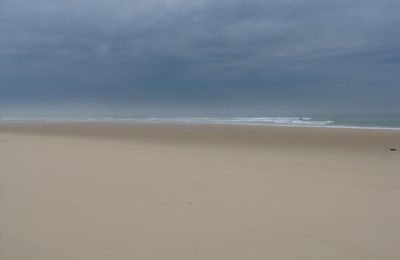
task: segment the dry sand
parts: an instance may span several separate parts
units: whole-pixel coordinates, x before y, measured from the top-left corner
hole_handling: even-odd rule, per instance
[[[0,260],[52,260],[169,259],[173,260],[210,259],[308,259],[400,259],[400,151],[389,151],[390,147],[400,149],[400,132],[392,131],[235,126],[179,126],[78,123],[61,124],[3,123],[0,127]]]

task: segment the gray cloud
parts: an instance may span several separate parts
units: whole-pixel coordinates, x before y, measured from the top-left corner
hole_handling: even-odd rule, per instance
[[[294,107],[325,103],[333,106],[368,107],[374,104],[394,103],[400,96],[398,72],[400,68],[400,36],[397,32],[400,25],[400,4],[393,0],[374,1],[370,0],[338,1],[304,0],[247,1],[243,0],[217,1],[206,0],[192,1],[170,0],[87,0],[83,1],[27,0],[2,0],[0,4],[0,103],[60,101],[82,99],[96,99],[111,102],[174,103],[221,104],[225,102],[249,104],[282,104],[293,103]],[[393,110],[400,110],[400,105],[388,105]]]

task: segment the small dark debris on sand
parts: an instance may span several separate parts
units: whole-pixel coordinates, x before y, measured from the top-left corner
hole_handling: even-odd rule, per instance
[[[395,148],[392,148],[388,150],[392,151],[397,151],[397,149]]]

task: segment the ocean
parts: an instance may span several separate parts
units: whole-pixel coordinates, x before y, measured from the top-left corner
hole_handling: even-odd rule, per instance
[[[241,125],[254,125],[277,126],[308,127],[346,128],[384,129],[393,130],[400,130],[400,115],[348,115],[344,116],[334,115],[328,115],[324,116],[284,116],[280,117],[268,116],[240,116],[236,117],[232,116],[218,117],[187,117],[134,117],[130,118],[110,117],[33,117],[26,118],[8,117],[0,118],[0,122],[113,122],[136,123],[144,123],[183,124],[218,124]]]

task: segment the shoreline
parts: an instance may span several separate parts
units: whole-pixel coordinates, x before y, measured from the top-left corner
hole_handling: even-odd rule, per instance
[[[399,129],[383,128],[363,128],[345,126],[341,127],[319,126],[302,126],[298,125],[294,126],[282,125],[235,124],[214,124],[192,123],[170,123],[126,122],[104,121],[63,121],[57,122],[20,121],[16,122],[0,122],[0,132],[7,133],[39,134],[72,135],[92,136],[105,137],[112,137],[116,133],[122,138],[134,137],[138,133],[140,138],[142,134],[156,135],[166,130],[184,133],[186,135],[197,134],[203,130],[208,129],[204,136],[211,136],[216,133],[218,138],[224,135],[224,131],[228,131],[228,133],[238,134],[246,130],[250,134],[256,134],[256,136],[267,136],[272,133],[276,135],[276,133],[283,132],[283,134],[292,134],[299,133],[301,137],[309,137],[317,133],[320,137],[326,134],[330,135],[334,134],[343,135],[349,134],[364,135],[400,135]],[[69,128],[76,131],[64,131]],[[168,132],[159,137],[168,136]]]
[[[115,118],[111,117],[99,118],[34,118],[12,118],[4,117],[0,119],[0,124],[6,123],[100,123],[133,124],[137,124],[162,125],[166,124],[171,125],[218,125],[249,126],[264,126],[269,127],[273,126],[284,127],[315,128],[349,129],[374,130],[396,131],[400,131],[400,126],[368,125],[339,124],[331,120],[316,120],[310,117],[175,117],[159,118],[155,117],[141,118]],[[290,121],[284,123],[280,121]]]
[[[330,129],[343,129],[366,130],[372,130],[395,131],[400,131],[400,127],[371,126],[342,125],[320,125],[282,124],[273,124],[251,123],[207,123],[185,122],[148,122],[137,120],[130,120],[126,119],[116,120],[100,120],[96,119],[94,120],[90,119],[74,120],[76,119],[66,120],[61,119],[59,120],[27,120],[0,120],[0,124],[14,124],[12,123],[21,124],[74,124],[78,123],[87,124],[97,124],[101,123],[110,124],[118,124],[139,125],[143,125],[156,126],[160,125],[187,126],[215,126],[213,125],[222,126],[244,126],[267,127],[277,127],[300,128],[307,128]]]

